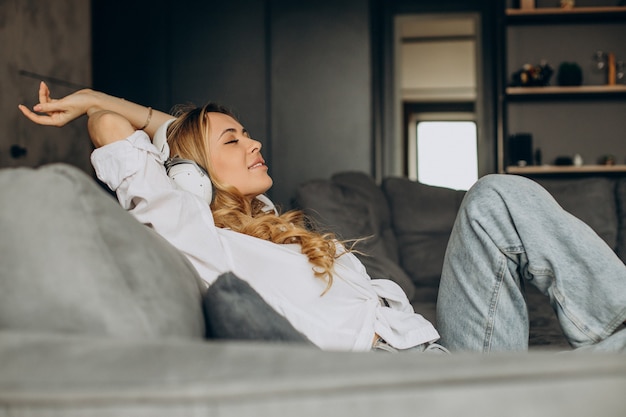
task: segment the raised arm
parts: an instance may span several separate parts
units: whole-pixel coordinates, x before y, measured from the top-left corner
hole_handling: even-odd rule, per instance
[[[127,119],[116,113],[105,110],[90,113],[88,124],[89,135],[96,148],[127,138],[135,132],[135,129]]]
[[[21,104],[18,107],[26,117],[37,124],[60,127],[86,114],[90,116],[97,112],[108,111],[120,114],[129,121],[133,129],[143,129],[151,138],[161,124],[174,116],[123,99],[89,89],[80,90],[60,99],[51,99],[49,87],[41,81],[39,91],[39,103],[31,110]]]

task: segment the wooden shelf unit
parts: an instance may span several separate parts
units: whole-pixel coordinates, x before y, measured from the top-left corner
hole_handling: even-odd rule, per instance
[[[609,14],[622,13],[626,14],[626,6],[607,6],[603,7],[576,7],[567,9],[565,8],[545,8],[523,9],[506,9],[505,13],[508,16],[522,16],[526,17],[539,16],[558,16],[560,17],[568,15],[584,15]]]
[[[523,175],[538,174],[578,174],[601,173],[626,173],[626,165],[594,165],[568,166],[543,165],[539,166],[527,166],[523,167],[515,166],[508,166],[505,171],[510,174],[519,174]]]
[[[626,94],[626,85],[584,85],[580,86],[556,86],[534,87],[506,87],[506,94],[510,96],[537,95],[574,95],[597,94],[605,94],[609,95],[614,94]]]
[[[562,8],[557,7],[522,9],[504,7],[500,11],[504,13],[500,28],[503,41],[499,46],[502,62],[502,72],[500,81],[497,147],[497,172],[516,173],[532,175],[549,174],[626,173],[626,165],[603,166],[599,165],[586,165],[582,167],[566,166],[532,166],[520,167],[507,165],[506,142],[511,133],[508,113],[511,105],[522,107],[527,106],[526,102],[549,103],[555,106],[577,102],[592,106],[596,99],[603,104],[610,103],[621,106],[626,95],[626,84],[610,85],[589,85],[573,86],[513,87],[508,85],[510,81],[511,68],[507,68],[508,29],[523,30],[525,26],[541,31],[546,27],[574,24],[579,24],[584,26],[595,25],[599,28],[606,23],[623,25],[626,21],[626,6],[599,6],[595,7],[584,7]],[[534,133],[531,128],[517,126],[514,131]],[[563,27],[558,29],[565,31],[572,29]]]

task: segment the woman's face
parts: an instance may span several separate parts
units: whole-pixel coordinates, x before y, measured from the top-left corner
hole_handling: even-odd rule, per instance
[[[266,192],[271,186],[273,182],[268,173],[268,169],[260,152],[262,146],[261,143],[251,138],[243,126],[230,116],[216,112],[209,112],[208,116],[210,125],[209,138],[209,153],[215,179],[222,184],[234,186],[245,196],[252,199],[258,195]]]

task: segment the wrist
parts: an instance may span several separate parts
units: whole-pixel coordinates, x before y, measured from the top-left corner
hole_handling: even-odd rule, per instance
[[[97,112],[105,110],[112,110],[112,105],[111,101],[116,99],[119,100],[124,100],[114,97],[110,96],[104,93],[89,89],[85,89],[80,91],[85,95],[86,101],[86,109],[85,113],[90,117]]]

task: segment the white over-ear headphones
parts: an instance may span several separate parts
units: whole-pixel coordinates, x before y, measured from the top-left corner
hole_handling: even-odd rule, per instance
[[[167,141],[167,128],[177,119],[170,119],[160,126],[157,130],[153,139],[153,143],[161,154],[166,156],[165,168],[168,176],[178,188],[190,192],[203,198],[208,204],[212,204],[213,194],[213,185],[207,171],[200,166],[194,161],[177,157],[169,157],[170,151]],[[259,200],[264,203],[263,212],[273,212],[278,215],[277,209],[271,200],[266,196],[262,194],[255,197]]]
[[[169,147],[167,143],[167,128],[177,119],[170,119],[158,128],[153,139],[153,143],[161,153],[168,157],[165,163],[167,175],[171,178],[178,188],[191,192],[203,198],[210,205],[213,198],[213,185],[207,172],[194,161],[177,157],[169,157]]]

